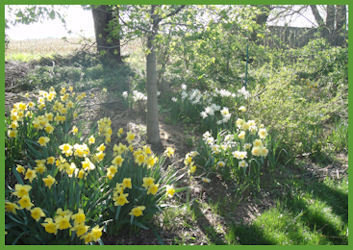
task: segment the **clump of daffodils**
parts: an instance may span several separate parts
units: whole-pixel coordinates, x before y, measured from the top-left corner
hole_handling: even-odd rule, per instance
[[[225,166],[232,167],[246,168],[250,166],[250,162],[252,158],[263,157],[267,157],[269,150],[266,148],[265,141],[268,134],[266,129],[262,125],[258,126],[254,120],[246,120],[238,118],[235,123],[237,130],[232,133],[226,130],[219,133],[216,140],[208,131],[203,134],[203,140],[209,149],[215,159],[215,167],[222,170]]]
[[[101,135],[105,137],[105,143],[107,144],[111,142],[112,129],[111,128],[111,122],[110,118],[106,117],[101,119],[97,122],[98,124],[98,129],[99,135]]]

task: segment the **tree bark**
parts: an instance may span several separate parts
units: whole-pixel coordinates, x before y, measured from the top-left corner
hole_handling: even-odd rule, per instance
[[[347,19],[346,12],[346,6],[344,5],[336,5],[336,34],[335,45],[340,46],[346,46],[345,36],[346,34],[346,23]]]
[[[97,46],[97,50],[100,55],[102,55],[102,60],[103,64],[107,64],[122,63],[121,53],[120,48],[120,37],[112,37],[111,32],[109,28],[109,22],[118,22],[113,26],[115,27],[119,25],[117,17],[114,21],[113,11],[111,7],[107,5],[100,5],[96,6],[92,5],[92,13],[94,22],[95,34]],[[119,13],[116,14],[119,15]]]
[[[154,42],[155,36],[158,31],[158,16],[154,14],[154,10],[156,6],[152,5],[151,8],[151,17],[153,21],[152,27],[152,31],[147,34],[147,47],[149,51],[146,58],[146,64],[147,78],[146,82],[147,100],[147,116],[146,120],[147,126],[147,142],[151,144],[153,148],[159,148],[162,146],[161,144],[159,128],[158,108],[157,89],[157,75],[156,64],[157,66],[156,58],[156,54]]]

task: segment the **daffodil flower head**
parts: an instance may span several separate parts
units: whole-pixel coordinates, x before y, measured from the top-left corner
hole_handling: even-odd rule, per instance
[[[32,184],[33,179],[37,177],[36,172],[36,170],[28,169],[27,170],[25,176],[24,180],[25,179],[26,180],[28,179]]]
[[[124,160],[119,154],[118,156],[117,156],[112,160],[112,164],[118,166],[118,167],[122,166],[122,164]]]
[[[74,221],[75,226],[77,224],[81,224],[85,222],[86,217],[84,213],[83,209],[80,208],[78,212],[79,213],[74,214],[71,216]]]
[[[127,188],[132,189],[132,187],[131,178],[124,178],[122,184],[124,189]]]
[[[42,137],[44,136],[40,137],[38,140],[38,144],[39,142],[40,146],[44,146],[42,147],[46,146],[46,144],[51,140],[47,137]]]
[[[17,164],[16,171],[19,173],[24,174],[25,172],[25,168],[21,165]]]
[[[131,210],[129,214],[135,217],[138,217],[143,215],[143,211],[145,210],[145,206],[139,206],[135,207]]]
[[[150,194],[155,195],[156,194],[158,190],[159,184],[153,184],[151,185],[150,185],[147,191],[147,194]]]
[[[16,184],[15,187],[15,192],[13,192],[13,195],[16,195],[18,198],[22,198],[23,196],[27,196],[29,195],[29,191],[33,188],[31,187],[33,186],[27,185]]]
[[[45,217],[45,214],[41,208],[37,207],[36,207],[32,209],[31,212],[31,217],[38,222],[39,221],[41,217]]]
[[[45,186],[47,186],[50,190],[52,186],[52,185],[56,183],[55,177],[54,179],[51,175],[49,175],[45,178],[42,178],[42,179],[45,184]]]
[[[173,197],[175,193],[175,191],[174,187],[170,185],[166,185],[166,195],[169,197]]]
[[[17,214],[17,211],[16,210],[20,209],[19,205],[18,207],[16,203],[8,202],[10,201],[5,201],[5,210],[6,212],[10,212],[14,214]]]
[[[154,178],[150,177],[144,177],[143,180],[143,187],[145,187],[147,189],[152,185],[154,184]]]
[[[51,234],[56,234],[57,232],[57,227],[52,218],[47,218],[43,221],[46,223],[41,223],[41,224],[45,229],[45,231]]]
[[[22,209],[25,209],[30,210],[31,207],[34,206],[30,199],[28,195],[24,195],[26,196],[22,196],[20,200],[18,202]]]

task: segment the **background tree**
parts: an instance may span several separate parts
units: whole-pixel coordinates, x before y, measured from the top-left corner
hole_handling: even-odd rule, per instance
[[[146,62],[146,81],[147,103],[147,112],[146,116],[147,132],[147,141],[155,148],[160,148],[161,144],[159,128],[157,89],[157,70],[156,47],[156,37],[158,36],[160,27],[165,22],[178,14],[185,6],[175,6],[173,5],[169,6],[151,5],[149,6],[120,6],[121,11],[121,15],[119,15],[119,19],[121,22],[121,26],[116,27],[119,31],[119,32],[124,34],[124,38],[129,39],[136,37],[143,38],[146,42],[145,46]]]
[[[310,5],[311,10],[319,27],[322,36],[332,45],[337,46],[341,46],[345,44],[345,40],[347,17],[347,9],[345,5],[325,5],[327,6]],[[323,18],[326,14],[326,19]],[[318,10],[321,8],[321,11]]]
[[[95,34],[96,40],[97,49],[98,53],[102,56],[102,62],[105,64],[112,64],[116,63],[118,64],[122,63],[122,60],[120,46],[120,36],[119,32],[112,32],[119,28],[119,8],[106,5],[92,5],[91,7],[94,23]]]

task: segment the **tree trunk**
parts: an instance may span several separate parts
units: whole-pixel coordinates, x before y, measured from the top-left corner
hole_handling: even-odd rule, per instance
[[[151,144],[153,148],[157,149],[161,147],[161,144],[159,128],[158,110],[157,87],[157,81],[156,58],[156,53],[154,44],[154,40],[155,36],[158,31],[158,24],[157,17],[154,13],[155,6],[153,4],[151,7],[151,16],[153,23],[152,31],[147,34],[147,47],[149,51],[146,60],[147,82],[146,80],[147,100],[147,117],[146,121],[147,125],[147,142]]]
[[[327,31],[327,39],[329,43],[333,45],[334,44],[335,36],[335,14],[336,10],[335,5],[327,5],[326,25]]]
[[[346,34],[346,23],[347,19],[346,12],[346,6],[344,5],[336,5],[336,34],[335,45],[340,46],[346,46],[345,36]]]
[[[97,45],[97,49],[98,53],[102,56],[102,61],[104,65],[109,64],[113,65],[116,63],[122,63],[121,53],[120,48],[120,37],[112,37],[111,32],[109,28],[109,22],[118,22],[113,26],[116,27],[119,25],[118,20],[120,19],[116,18],[114,21],[113,11],[111,7],[107,5],[100,5],[96,6],[92,5],[92,12],[94,23],[96,41]],[[119,13],[116,14],[119,15]]]

